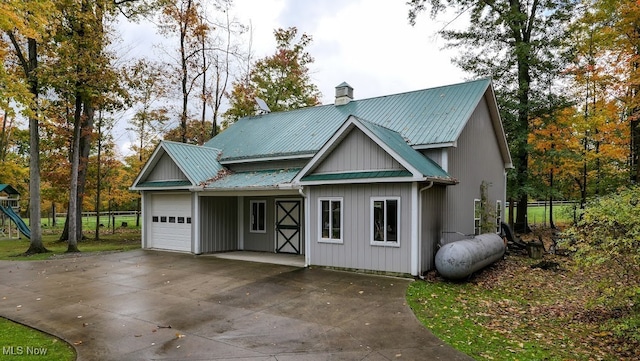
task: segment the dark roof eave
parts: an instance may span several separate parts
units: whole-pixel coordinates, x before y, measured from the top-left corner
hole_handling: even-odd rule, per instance
[[[220,159],[220,164],[243,163],[260,162],[264,161],[273,160],[300,159],[309,158],[313,157],[318,150],[306,150],[301,152],[281,153],[274,153],[270,154],[258,155],[239,157],[230,157],[226,158],[224,157]]]

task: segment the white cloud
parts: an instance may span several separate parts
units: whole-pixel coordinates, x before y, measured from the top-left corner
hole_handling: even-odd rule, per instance
[[[334,87],[344,80],[354,88],[354,96],[359,99],[444,85],[462,81],[466,75],[450,62],[455,53],[451,51],[443,51],[444,42],[435,35],[444,23],[434,21],[425,16],[421,17],[414,28],[407,21],[408,7],[404,3],[381,0],[338,1],[334,0],[318,2],[273,0],[267,1],[235,0],[235,9],[240,19],[252,20],[254,27],[255,58],[259,58],[271,54],[275,47],[272,30],[279,27],[297,26],[299,30],[312,36],[314,40],[308,51],[316,60],[311,66],[314,80],[323,94],[323,103],[333,103]]]
[[[457,52],[441,50],[446,43],[436,35],[448,20],[456,18],[453,14],[441,16],[439,21],[431,20],[426,13],[420,17],[416,26],[409,25],[407,17],[409,7],[403,2],[380,0],[334,0],[312,1],[290,0],[234,0],[231,12],[239,21],[247,25],[251,23],[253,31],[252,48],[254,60],[273,54],[276,46],[273,34],[274,29],[296,26],[300,32],[313,36],[313,41],[308,50],[316,61],[311,65],[312,79],[323,94],[322,104],[334,103],[334,87],[345,80],[354,88],[355,99],[361,99],[427,88],[459,82],[468,76],[450,62]],[[152,58],[166,57],[166,53],[158,49],[158,44],[167,40],[156,33],[155,27],[149,23],[134,24],[123,22],[117,26],[123,41],[113,45],[124,58],[146,56]],[[126,140],[124,125],[115,131],[120,144]],[[119,146],[123,154],[129,154],[129,143]],[[466,20],[460,19],[453,25],[464,26]]]

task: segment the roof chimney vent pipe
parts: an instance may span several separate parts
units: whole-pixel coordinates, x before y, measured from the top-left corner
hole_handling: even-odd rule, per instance
[[[353,89],[350,85],[345,82],[344,82],[337,86],[336,87],[336,93],[335,104],[336,106],[348,104],[352,99],[353,101]]]

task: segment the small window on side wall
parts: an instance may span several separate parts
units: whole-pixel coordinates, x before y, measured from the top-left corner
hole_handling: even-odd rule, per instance
[[[497,200],[496,203],[496,213],[495,217],[496,221],[496,233],[501,233],[502,213],[502,202],[499,200]]]
[[[474,203],[474,234],[478,236],[481,232],[482,212],[482,205],[481,200],[475,198]]]
[[[342,228],[343,221],[342,202],[343,202],[342,198],[320,198],[318,206],[319,208],[319,242],[338,243],[343,243],[343,226]]]
[[[387,197],[375,197],[371,199],[371,244],[375,245],[392,246],[399,246],[400,224],[400,197],[395,197],[391,198]]]
[[[266,200],[255,201],[251,200],[250,203],[250,232],[255,233],[266,233]]]

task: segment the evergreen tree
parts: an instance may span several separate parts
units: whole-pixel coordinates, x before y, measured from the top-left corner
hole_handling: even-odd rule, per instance
[[[527,201],[532,189],[529,178],[529,157],[530,147],[528,140],[532,119],[564,104],[562,98],[550,93],[555,76],[563,69],[561,55],[563,37],[577,1],[572,0],[410,0],[409,21],[414,24],[419,13],[430,7],[431,16],[435,17],[449,9],[455,9],[459,14],[468,13],[470,17],[468,28],[461,30],[441,30],[441,34],[449,43],[449,47],[462,49],[461,56],[454,61],[464,70],[481,77],[493,77],[502,118],[512,154],[515,170],[509,174],[508,197],[518,199],[516,224],[526,229]]]

